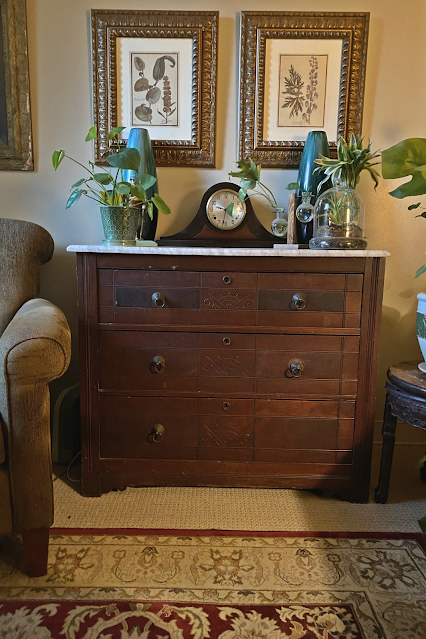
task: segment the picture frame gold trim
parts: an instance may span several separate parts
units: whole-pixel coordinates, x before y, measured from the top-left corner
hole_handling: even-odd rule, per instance
[[[117,119],[117,103],[118,97],[116,57],[117,38],[192,38],[191,125],[191,140],[159,140],[151,139],[155,160],[157,166],[184,166],[215,167],[216,92],[218,11],[156,11],[134,10],[125,11],[117,10],[92,10],[93,101],[94,109],[94,123],[97,127],[98,133],[95,143],[95,163],[105,165],[107,156],[110,152],[107,137],[108,131],[121,124]]]
[[[34,171],[33,157],[29,81],[26,17],[26,0],[0,0],[0,20],[2,51],[2,69],[0,73],[0,91],[3,95],[3,100],[0,106],[2,122],[1,127],[3,134],[0,144],[0,170]]]
[[[266,43],[267,39],[338,39],[342,41],[342,50],[339,93],[337,109],[337,123],[336,140],[330,143],[330,156],[336,158],[336,143],[339,136],[346,138],[352,133],[357,136],[361,135],[369,20],[369,13],[305,12],[267,12],[245,11],[241,13],[240,48],[241,52],[240,63],[239,139],[239,158],[244,159],[252,158],[254,162],[266,167],[285,168],[295,168],[299,166],[304,146],[304,141],[298,140],[264,140],[265,63]]]

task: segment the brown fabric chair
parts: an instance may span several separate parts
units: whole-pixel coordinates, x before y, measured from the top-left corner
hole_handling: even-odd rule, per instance
[[[50,399],[48,383],[63,374],[69,365],[71,341],[70,331],[64,314],[50,302],[38,298],[40,282],[40,266],[51,259],[53,252],[53,240],[47,231],[34,223],[9,219],[0,219],[0,419],[0,534],[20,533],[23,538],[29,576],[39,576],[46,573],[49,529],[53,522],[53,498],[50,435]]]

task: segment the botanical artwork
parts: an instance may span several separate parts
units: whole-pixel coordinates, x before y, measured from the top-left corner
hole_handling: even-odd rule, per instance
[[[178,126],[178,68],[179,62],[178,53],[131,52],[130,56],[131,68],[131,124],[137,126],[145,125],[154,126]]]
[[[324,127],[324,122],[328,55],[292,55],[280,54],[279,77],[278,113],[278,127],[300,127]]]

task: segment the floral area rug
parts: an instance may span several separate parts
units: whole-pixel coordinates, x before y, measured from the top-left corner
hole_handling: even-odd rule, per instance
[[[380,536],[300,533],[245,533],[146,531],[76,531],[63,529],[51,535],[47,577],[32,579],[26,578],[22,549],[17,539],[5,538],[0,541],[0,639],[6,639],[303,639],[426,639],[426,558],[421,535]]]

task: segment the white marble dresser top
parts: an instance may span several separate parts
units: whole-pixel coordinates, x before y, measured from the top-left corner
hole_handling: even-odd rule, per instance
[[[117,254],[142,254],[212,256],[244,256],[263,257],[267,256],[280,257],[343,257],[347,258],[352,257],[386,257],[390,255],[387,251],[379,250],[319,250],[286,248],[228,248],[180,247],[146,247],[90,245],[71,245],[67,247],[67,252],[73,252]]]

